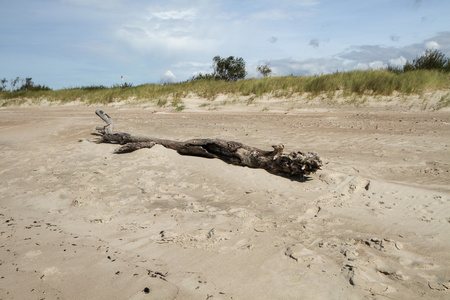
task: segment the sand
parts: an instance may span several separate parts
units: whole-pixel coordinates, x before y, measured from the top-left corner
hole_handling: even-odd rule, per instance
[[[379,107],[318,107],[284,111],[248,110],[244,106],[222,110],[204,111],[189,110],[173,113],[169,110],[156,112],[154,108],[122,105],[114,107],[58,106],[10,107],[0,109],[0,299],[373,299],[450,299],[450,111],[418,111]],[[103,108],[116,122],[116,130],[133,134],[178,140],[194,138],[222,138],[269,150],[271,145],[283,142],[286,150],[316,151],[325,162],[324,169],[304,180],[273,175],[263,170],[229,165],[219,160],[182,156],[161,146],[120,155],[112,153],[118,145],[93,143],[95,127],[104,125],[94,113],[96,108]]]

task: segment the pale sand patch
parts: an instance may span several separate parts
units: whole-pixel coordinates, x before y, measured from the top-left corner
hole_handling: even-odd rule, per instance
[[[265,171],[228,165],[221,161],[179,155],[160,146],[121,155],[112,154],[117,145],[92,143],[94,128],[103,125],[92,107],[66,106],[7,108],[0,109],[0,242],[0,299],[260,299],[360,299],[366,297],[405,299],[447,299],[450,295],[450,176],[449,172],[450,116],[448,112],[416,112],[365,107],[343,109],[317,106],[283,113],[265,112],[242,105],[235,111],[183,112],[158,114],[149,109],[127,106],[103,108],[116,122],[116,130],[134,134],[181,140],[212,137],[238,141],[269,150],[272,144],[284,142],[287,150],[316,151],[326,162],[324,169],[303,182],[269,174]]]

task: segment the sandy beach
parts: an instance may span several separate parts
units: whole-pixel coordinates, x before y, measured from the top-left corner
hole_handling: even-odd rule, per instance
[[[0,299],[450,299],[450,111],[424,111],[382,106],[352,107],[325,106],[281,111],[241,106],[215,110],[194,110],[186,103],[186,110],[181,112],[129,105],[102,107],[81,105],[10,107],[0,108]],[[194,138],[222,138],[269,150],[273,144],[283,143],[287,151],[317,152],[324,162],[323,169],[303,180],[274,175],[263,170],[230,165],[220,160],[178,155],[175,151],[159,146],[126,154],[114,154],[117,144],[96,144],[95,127],[105,125],[93,112],[100,107],[114,119],[117,132],[183,141]]]

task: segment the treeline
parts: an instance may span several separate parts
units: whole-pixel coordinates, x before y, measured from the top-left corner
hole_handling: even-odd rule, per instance
[[[8,80],[4,78],[0,80],[0,91],[48,91],[52,89],[45,85],[35,84],[30,77],[24,78],[17,77],[14,79]]]
[[[226,59],[219,56],[214,56],[212,66],[213,72],[209,74],[199,74],[186,81],[190,82],[204,79],[225,81],[230,82],[235,82],[244,79],[247,74],[245,67],[245,60],[241,57],[230,56]],[[424,54],[417,57],[411,61],[407,61],[404,66],[393,66],[389,65],[385,70],[395,74],[400,74],[413,71],[422,70],[433,70],[445,72],[450,72],[450,58],[447,58],[443,52],[434,48],[433,50],[426,50]],[[8,81],[5,77],[0,82],[0,91],[8,91],[12,92],[19,91],[50,91],[52,89],[45,85],[34,84],[31,78],[17,78]],[[257,70],[264,77],[270,76],[272,72],[268,62],[258,66]],[[108,87],[101,85],[88,86],[69,88],[66,90],[72,90],[76,89],[85,90],[95,90],[108,89]],[[133,87],[133,83],[124,83],[120,85],[116,84],[110,88],[128,88]]]
[[[45,85],[36,84],[33,82],[31,77],[23,78],[17,77],[14,79],[8,80],[4,78],[0,80],[0,92],[4,91],[8,92],[29,91],[52,91],[52,89]],[[110,87],[103,85],[94,85],[77,87],[69,88],[65,88],[68,90],[78,89],[83,90],[96,90],[114,88],[126,88],[133,87],[133,84],[125,82],[121,84],[115,84]]]
[[[450,58],[446,58],[444,53],[437,49],[433,49],[429,50],[426,50],[424,54],[417,57],[411,61],[407,61],[404,66],[393,66],[389,65],[386,69],[388,71],[397,74],[419,70],[434,70],[446,72],[450,72]],[[245,78],[246,74],[245,67],[245,62],[243,58],[239,57],[236,58],[232,56],[226,58],[222,58],[219,56],[213,57],[213,64],[212,66],[213,72],[209,74],[200,74],[190,79],[193,81],[203,79],[208,79],[230,81],[237,81]],[[273,73],[268,62],[258,65],[257,70],[264,77],[268,77]]]

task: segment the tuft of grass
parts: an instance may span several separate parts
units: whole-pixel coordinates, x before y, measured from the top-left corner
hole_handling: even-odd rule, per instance
[[[175,109],[175,111],[181,111],[185,109],[185,105],[183,104],[179,104]]]
[[[180,98],[176,97],[178,98],[173,98],[171,104],[173,107],[177,107],[183,104],[183,100],[182,102],[181,98]]]
[[[163,107],[167,104],[168,100],[164,98],[160,98],[159,100],[158,98],[157,104],[159,107]]]
[[[246,104],[247,106],[253,104],[256,99],[256,96],[254,95],[247,99]]]
[[[436,108],[437,110],[448,107],[450,106],[450,93],[445,94],[447,95],[442,96],[440,100],[438,102],[436,106]]]

